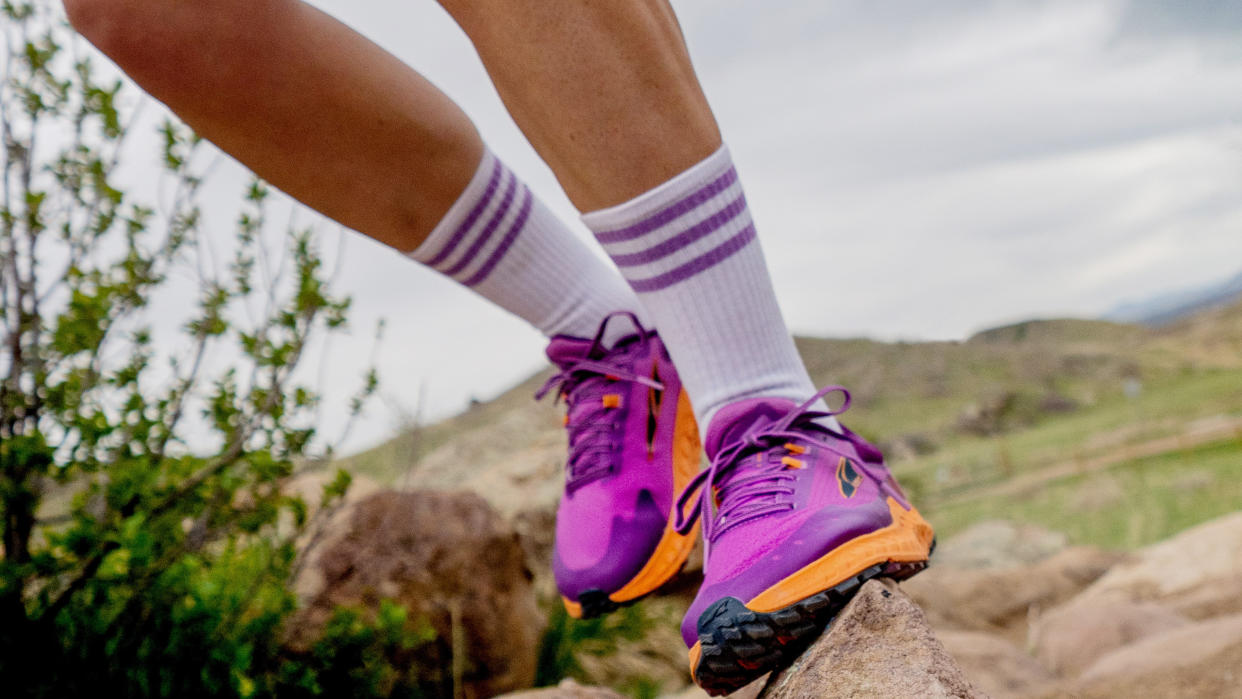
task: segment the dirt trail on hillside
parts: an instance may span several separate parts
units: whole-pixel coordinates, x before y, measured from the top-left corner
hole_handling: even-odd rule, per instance
[[[1193,422],[1179,434],[1121,447],[1104,455],[1090,458],[1076,459],[1015,476],[1002,483],[983,487],[942,499],[934,499],[937,506],[955,505],[985,499],[1026,494],[1054,481],[1069,477],[1101,471],[1123,462],[1179,451],[1234,438],[1242,443],[1242,418],[1232,419],[1221,416]]]

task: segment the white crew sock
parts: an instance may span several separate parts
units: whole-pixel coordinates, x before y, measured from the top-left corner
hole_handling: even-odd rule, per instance
[[[742,189],[727,150],[723,145],[716,153],[667,182],[619,206],[585,214],[583,218],[648,310],[668,349],[691,400],[702,431],[706,431],[716,410],[729,403],[752,397],[783,397],[801,403],[816,393],[782,317]]]
[[[564,335],[592,339],[605,315],[616,310],[634,311],[647,326],[640,302],[615,269],[598,256],[541,202],[491,151],[487,149],[474,177],[428,238],[408,255],[450,277],[534,325],[546,336]],[[603,341],[609,344],[634,331],[628,322],[612,322]]]

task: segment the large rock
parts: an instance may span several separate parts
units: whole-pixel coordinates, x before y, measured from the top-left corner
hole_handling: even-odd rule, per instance
[[[981,697],[933,633],[922,612],[891,580],[877,580],[866,583],[821,637],[789,667],[772,677],[761,695],[762,699],[787,699],[813,697],[891,697],[896,698]]]
[[[1057,678],[1035,659],[1013,644],[995,635],[978,632],[945,630],[937,632],[937,636],[976,688],[994,698],[1025,696],[1039,692],[1055,684]]]
[[[1107,654],[1083,672],[1078,689],[1082,697],[1186,697],[1205,698],[1242,696],[1242,613],[1208,621],[1198,622],[1141,640]]]
[[[1026,642],[1028,619],[1074,596],[1106,572],[1123,555],[1086,547],[1073,547],[1065,550],[1034,565],[992,570],[964,570],[936,565],[903,585],[905,590],[926,612],[934,628],[982,631],[1003,634],[1008,640],[1021,644]]]
[[[324,488],[336,479],[336,472],[327,470],[306,471],[284,482],[281,489],[285,494],[302,498],[307,507],[307,517],[312,517],[319,512]],[[344,504],[356,502],[381,490],[381,486],[372,479],[361,475],[353,474],[350,478],[350,484],[343,499]]]
[[[1242,611],[1242,511],[1193,527],[1163,542],[1141,549],[1132,559],[1113,568],[1082,593],[1084,601],[1122,600],[1158,602],[1192,618],[1201,619]]]
[[[535,602],[531,579],[517,535],[483,499],[472,493],[412,492],[379,492],[346,507],[347,523],[312,561],[321,585],[296,620],[293,644],[308,645],[339,606],[373,611],[386,598],[405,606],[412,619],[428,622],[435,633],[436,656],[465,697],[484,697],[532,686],[535,674],[536,648],[543,621]]]
[[[335,473],[326,469],[301,473],[282,484],[282,492],[286,495],[301,498],[306,507],[307,525],[300,534],[297,543],[298,549],[314,559],[347,529],[353,505],[383,489],[378,483],[364,476],[354,475],[344,496],[331,503],[328,509],[323,508],[323,489],[335,479]],[[322,578],[317,575],[317,566],[305,566],[302,573],[295,582],[295,591],[301,600],[307,600],[323,588]],[[279,523],[283,531],[290,531],[294,525],[291,517]]]
[[[1032,633],[1036,657],[1050,670],[1065,678],[1077,677],[1083,670],[1108,653],[1138,640],[1185,626],[1189,621],[1181,615],[1158,604],[1123,601],[1072,601],[1040,617]]]

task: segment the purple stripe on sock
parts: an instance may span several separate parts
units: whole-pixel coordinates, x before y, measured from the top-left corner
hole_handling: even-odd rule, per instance
[[[715,266],[747,246],[756,236],[755,228],[752,222],[736,235],[712,250],[688,262],[665,273],[645,279],[630,281],[631,287],[637,292],[647,292],[658,291],[691,278]]]
[[[460,243],[493,198],[498,187],[503,169],[501,161],[497,157],[487,186],[484,192],[472,208],[463,222],[456,230],[450,239],[432,259],[426,262],[427,266],[435,267],[448,258]]]
[[[737,198],[724,208],[678,235],[642,251],[636,253],[612,256],[614,263],[622,267],[641,265],[656,261],[681,250],[693,243],[715,232],[738,217],[746,208],[745,194],[740,194]]]
[[[729,187],[737,181],[737,174],[735,168],[731,168],[715,180],[677,202],[634,224],[624,228],[596,233],[597,240],[603,244],[619,242],[635,239],[693,210]]]
[[[506,235],[482,267],[468,279],[462,282],[466,286],[473,287],[485,280],[490,274],[523,230],[533,206],[533,196],[528,188],[523,185],[525,193],[521,207],[518,214]]]
[[[470,246],[460,260],[449,268],[441,271],[448,276],[453,276],[459,273],[468,266],[493,234],[504,217],[508,213],[515,195],[517,183],[517,177],[509,172],[508,183],[505,189],[505,193],[499,205],[485,226],[475,237]]]

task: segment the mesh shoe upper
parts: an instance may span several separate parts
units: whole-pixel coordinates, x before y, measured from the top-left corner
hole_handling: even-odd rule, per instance
[[[712,466],[697,477],[685,491],[678,506],[680,528],[686,528],[702,517],[706,548],[703,585],[683,621],[682,632],[688,646],[695,644],[698,616],[715,601],[728,596],[746,603],[846,542],[892,524],[889,498],[906,510],[911,508],[876,448],[844,427],[828,428],[818,421],[848,408],[849,394],[841,387],[829,387],[801,406],[784,399],[750,399],[727,405],[714,418],[705,443]],[[846,397],[842,409],[828,413],[807,410],[815,399],[831,391],[839,391]]]

